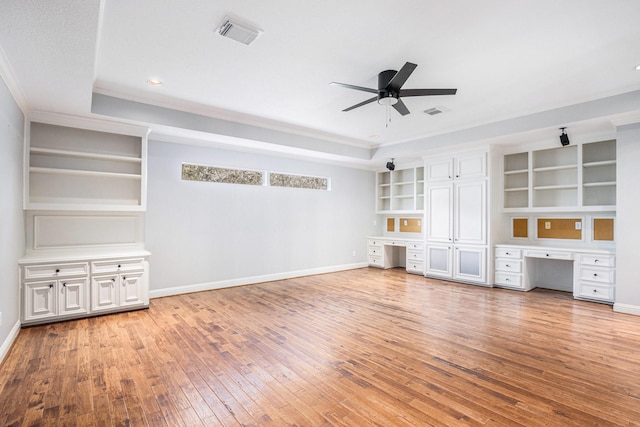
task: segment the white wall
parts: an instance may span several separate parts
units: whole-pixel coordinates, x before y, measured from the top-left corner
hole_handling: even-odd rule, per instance
[[[627,312],[640,315],[640,281],[638,277],[638,269],[640,237],[640,192],[638,188],[640,181],[640,174],[638,170],[640,162],[640,124],[620,126],[617,130],[617,206],[616,229],[616,302],[613,308],[617,311]]]
[[[376,233],[375,221],[375,173],[332,165],[196,146],[149,141],[148,208],[145,217],[146,248],[152,252],[150,289],[152,297],[180,292],[246,283],[259,280],[345,268],[366,264],[366,236]],[[187,181],[181,181],[181,163],[188,163],[329,177],[331,181],[331,190],[327,191]]]
[[[18,259],[24,255],[25,237],[22,204],[22,165],[24,122],[24,116],[5,85],[4,81],[0,78],[0,198],[1,202],[0,217],[0,269],[3,273],[0,282],[0,313],[2,313],[2,323],[0,327],[0,361],[2,360],[19,329],[19,290]]]

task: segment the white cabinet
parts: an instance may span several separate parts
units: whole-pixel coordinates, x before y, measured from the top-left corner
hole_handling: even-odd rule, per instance
[[[523,258],[523,250],[510,247],[504,247],[499,245],[495,247],[495,285],[500,287],[515,288],[513,289],[527,290],[527,282],[524,277],[526,265]]]
[[[444,181],[458,179],[483,178],[487,176],[486,153],[470,153],[468,154],[463,154],[453,157],[448,157],[432,159],[428,160],[427,165],[427,182]]]
[[[23,319],[25,323],[72,316],[86,315],[89,311],[88,297],[89,293],[88,286],[88,276],[87,263],[61,263],[59,264],[47,264],[29,265],[24,268],[22,275],[24,279],[23,288]]]
[[[427,186],[427,216],[427,241],[425,275],[482,283],[486,282],[487,224],[487,202],[486,153],[482,152],[442,159],[427,159],[427,167],[429,179]]]
[[[23,304],[22,317],[22,324],[39,323],[69,319],[95,314],[139,308],[148,306],[148,253],[144,252],[135,257],[88,259],[78,259],[62,262],[51,262],[34,258],[21,260],[22,300]]]
[[[424,274],[424,246],[423,242],[408,241],[406,244],[406,272],[414,274]]]
[[[577,298],[605,302],[613,302],[615,297],[615,256],[611,255],[590,253],[579,254],[577,269],[577,280],[574,289],[574,296]]]
[[[367,239],[368,261],[369,266],[385,269],[399,267],[404,267],[408,273],[423,275],[424,271],[423,267],[424,263],[424,244],[422,241],[411,239],[406,240],[389,237],[371,237]]]
[[[427,247],[425,275],[468,282],[481,283],[486,283],[486,248],[483,246],[448,245],[436,244],[428,244]]]
[[[377,173],[377,204],[376,209],[378,213],[401,212],[419,212],[424,210],[424,167],[414,167],[412,168],[397,169],[393,171],[385,171]]]
[[[106,131],[97,130],[101,127],[90,125],[93,129],[62,126],[45,120],[37,121],[33,118],[27,128],[27,134],[24,197],[24,206],[27,210],[140,211],[145,210],[146,176],[146,129],[132,128],[127,127],[125,131],[129,131],[134,134],[118,133],[113,128]]]

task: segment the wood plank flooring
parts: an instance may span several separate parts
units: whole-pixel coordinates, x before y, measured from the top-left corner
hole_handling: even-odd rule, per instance
[[[431,280],[397,270],[362,269],[151,300],[150,309],[23,329],[0,369],[0,425],[5,426],[403,426],[640,426],[640,317],[614,313],[610,306],[573,300],[567,293],[539,290],[525,293]]]

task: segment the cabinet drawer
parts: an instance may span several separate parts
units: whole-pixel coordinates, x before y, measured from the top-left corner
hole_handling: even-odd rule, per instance
[[[524,255],[526,256],[524,257],[543,258],[554,259],[569,260],[573,259],[573,255],[571,252],[553,251],[528,250],[527,250]]]
[[[584,283],[580,282],[579,285],[578,296],[585,298],[601,300],[606,301],[614,301],[614,296],[615,288],[612,286],[602,285],[590,283]]]
[[[495,272],[495,284],[498,285],[519,288],[523,287],[522,280],[522,275],[504,272]]]
[[[368,254],[371,255],[381,256],[383,252],[383,251],[382,247],[378,246],[369,246],[368,249]]]
[[[580,257],[580,263],[584,265],[598,266],[607,267],[615,267],[615,256],[611,255],[582,254]]]
[[[383,267],[384,264],[383,263],[382,257],[376,256],[369,256],[368,259],[368,263],[370,266],[379,267]]]
[[[495,264],[496,270],[501,271],[515,273],[522,273],[522,261],[513,259],[496,259]]]
[[[101,261],[96,261],[92,262],[92,273],[106,273],[110,272],[133,271],[138,271],[144,269],[144,258],[134,258],[132,259],[109,260]]]
[[[522,257],[522,251],[523,250],[519,249],[496,247],[495,250],[495,257],[498,258],[504,258],[521,259]]]
[[[406,246],[407,248],[407,250],[416,251],[424,251],[424,245],[423,243],[413,242],[407,242]]]
[[[49,277],[53,278],[84,275],[88,275],[88,263],[84,262],[82,263],[70,263],[34,265],[26,265],[24,268],[24,279],[45,278]]]
[[[423,264],[422,262],[407,262],[406,269],[407,272],[422,274],[424,273]]]
[[[408,263],[409,262],[423,262],[423,258],[424,256],[423,252],[419,251],[407,251],[406,258]]]
[[[371,246],[377,246],[381,247],[383,244],[384,243],[380,240],[376,239],[368,239],[368,245]]]
[[[615,283],[615,271],[612,269],[592,267],[587,267],[581,266],[579,270],[580,270],[580,280],[612,284]]]

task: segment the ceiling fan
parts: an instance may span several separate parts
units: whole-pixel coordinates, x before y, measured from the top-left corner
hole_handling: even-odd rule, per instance
[[[417,65],[407,61],[399,71],[391,70],[382,71],[378,75],[378,89],[369,88],[342,83],[332,82],[330,84],[352,89],[376,94],[377,95],[362,102],[347,108],[341,111],[346,112],[365,105],[375,101],[382,105],[391,106],[403,116],[410,113],[407,107],[400,98],[404,97],[417,96],[452,95],[456,95],[457,89],[402,89],[402,87],[417,66]]]

